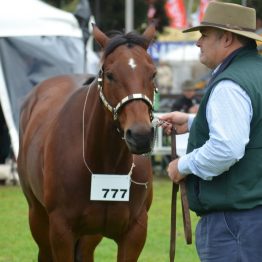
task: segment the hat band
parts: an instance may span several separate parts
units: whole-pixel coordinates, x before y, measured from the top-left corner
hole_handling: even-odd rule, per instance
[[[211,23],[202,21],[201,24],[202,25],[210,26],[223,27],[228,29],[237,30],[243,31],[256,32],[256,30],[254,29],[246,28],[232,25],[228,24],[224,25],[224,24]]]

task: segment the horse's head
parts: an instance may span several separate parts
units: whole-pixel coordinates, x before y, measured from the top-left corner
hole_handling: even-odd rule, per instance
[[[94,26],[94,37],[102,48],[104,52],[102,60],[102,67],[100,72],[99,81],[100,96],[105,106],[113,114],[112,118],[118,122],[120,128],[124,133],[124,137],[127,145],[130,151],[135,154],[142,154],[152,150],[154,134],[154,129],[151,125],[153,104],[155,88],[154,80],[156,73],[156,68],[152,60],[148,54],[147,49],[155,34],[155,29],[154,25],[150,25],[141,36],[134,33],[129,33],[125,35],[119,33],[110,38],[103,33],[98,27]]]

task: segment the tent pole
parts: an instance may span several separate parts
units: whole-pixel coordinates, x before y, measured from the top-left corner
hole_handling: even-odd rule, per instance
[[[127,33],[131,31],[133,31],[134,27],[134,1],[132,0],[125,0],[125,32]]]

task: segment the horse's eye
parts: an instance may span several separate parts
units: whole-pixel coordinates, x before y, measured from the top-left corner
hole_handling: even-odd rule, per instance
[[[154,72],[152,76],[152,80],[155,81],[156,80],[157,72]]]
[[[113,74],[111,72],[107,72],[106,75],[107,79],[111,81],[114,80]]]
[[[155,72],[152,76],[151,80],[154,84],[155,86],[157,82],[157,73]]]

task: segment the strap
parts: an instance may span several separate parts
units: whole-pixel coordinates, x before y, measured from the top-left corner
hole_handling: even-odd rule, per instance
[[[192,236],[191,221],[189,207],[186,191],[185,181],[181,181],[179,184],[180,186],[181,198],[182,210],[183,218],[184,232],[187,245],[188,244],[192,244]]]
[[[171,208],[171,220],[170,241],[170,253],[169,251],[170,262],[174,262],[175,257],[176,243],[176,211],[177,193],[180,186],[181,196],[181,200],[183,219],[184,231],[187,245],[192,243],[192,233],[190,215],[189,206],[187,198],[185,182],[184,180],[177,184],[173,183],[172,191]],[[171,137],[171,150],[172,150],[171,154],[172,160],[176,159],[178,157],[176,151],[176,134],[174,131]]]
[[[179,185],[174,183],[173,182],[172,188],[171,207],[171,220],[170,239],[170,247],[169,254],[170,262],[173,262],[175,258],[176,244],[176,220],[177,194],[179,187]],[[176,159],[178,156],[177,157],[176,146],[176,134],[174,131],[171,136],[171,156],[172,160]]]
[[[127,103],[132,101],[135,100],[142,100],[146,102],[150,107],[151,110],[153,108],[153,104],[149,98],[146,95],[138,93],[134,93],[136,94],[132,94],[125,97],[119,102],[113,110],[114,112],[114,120],[118,119],[117,118],[117,115],[120,108]]]
[[[103,86],[102,84],[103,80],[102,75],[103,73],[102,68],[99,72],[98,79],[98,88],[100,97],[104,105],[109,111],[113,113],[113,116],[114,120],[117,120],[118,116],[118,112],[123,105],[134,100],[141,100],[145,102],[149,106],[150,110],[151,112],[153,108],[153,103],[146,95],[139,93],[137,93],[131,94],[123,98],[116,106],[116,107],[111,106],[105,97],[103,93]]]
[[[170,248],[169,252],[170,262],[173,262],[175,258],[176,244],[176,220],[177,198],[177,194],[179,186],[178,184],[173,183],[172,189],[171,208],[171,220],[170,239]]]

